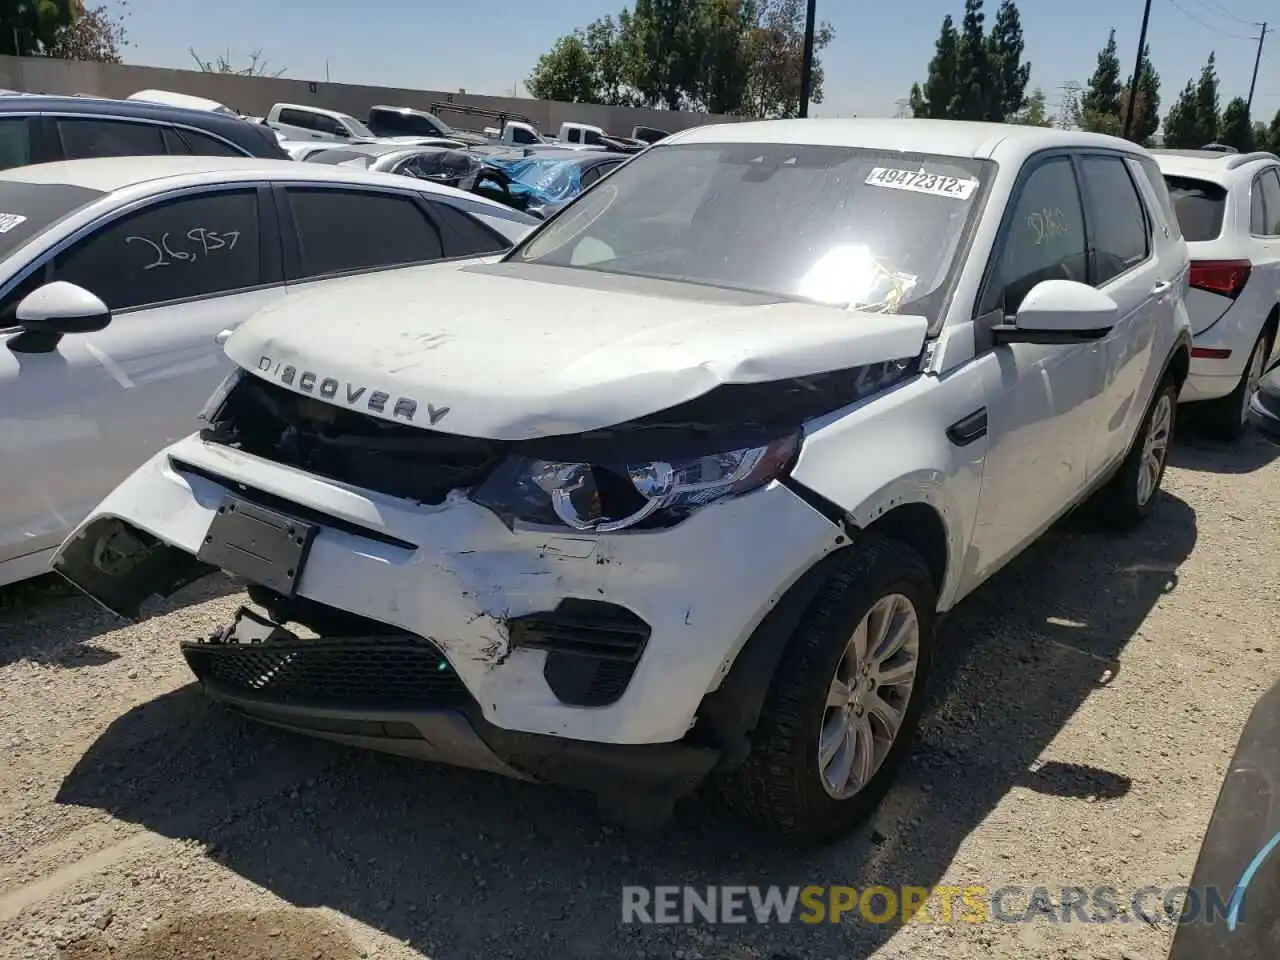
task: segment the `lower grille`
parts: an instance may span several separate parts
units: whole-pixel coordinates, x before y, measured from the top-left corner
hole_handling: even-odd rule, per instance
[[[375,640],[346,639],[279,641],[252,643],[183,643],[182,654],[198,679],[216,686],[222,692],[284,705],[321,708],[390,710],[431,707],[467,697],[464,685],[437,648],[426,640]]]

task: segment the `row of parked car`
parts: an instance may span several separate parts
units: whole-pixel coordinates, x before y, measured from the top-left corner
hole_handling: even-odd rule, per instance
[[[794,120],[707,126],[677,133],[621,162],[544,219],[429,179],[376,170],[365,154],[330,163],[183,155],[116,156],[14,167],[0,174],[0,490],[0,570],[8,579],[54,568],[120,616],[144,616],[144,602],[220,568],[246,582],[250,603],[214,638],[182,638],[182,652],[209,694],[266,722],[355,744],[583,788],[624,818],[655,817],[707,780],[742,812],[803,840],[832,839],[866,817],[889,787],[918,718],[934,649],[934,623],[1069,511],[1087,504],[1113,526],[1137,524],[1155,509],[1180,400],[1196,404],[1220,436],[1239,436],[1280,319],[1280,159],[1270,154],[1153,153],[1122,140],[1072,131],[942,121]],[[67,155],[66,115],[53,102],[24,120]],[[194,119],[153,122],[166,149],[193,144]]]

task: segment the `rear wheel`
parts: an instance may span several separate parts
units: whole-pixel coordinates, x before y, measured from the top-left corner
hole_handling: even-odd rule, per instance
[[[1134,526],[1146,518],[1153,508],[1165,468],[1175,423],[1178,388],[1172,378],[1166,378],[1158,389],[1132,447],[1116,474],[1098,493],[1096,504],[1104,520],[1114,527],[1125,528]]]
[[[936,591],[927,565],[913,549],[897,541],[865,534],[847,550],[846,562],[827,581],[790,639],[755,732],[751,753],[741,766],[719,780],[720,792],[730,807],[801,842],[821,842],[841,836],[860,824],[879,804],[897,772],[919,718],[931,659]]]
[[[1205,435],[1221,441],[1233,441],[1238,439],[1246,432],[1250,402],[1263,373],[1270,348],[1268,332],[1264,330],[1256,341],[1240,380],[1233,391],[1225,397],[1200,404],[1201,409],[1197,411],[1197,417]]]

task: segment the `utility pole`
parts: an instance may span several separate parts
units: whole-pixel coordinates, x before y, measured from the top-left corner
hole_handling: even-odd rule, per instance
[[[1267,23],[1260,23],[1261,31],[1258,41],[1258,45],[1248,97],[1246,115],[1251,117],[1251,107],[1256,84],[1256,80],[1263,48],[1263,44],[1267,33]]]
[[[1145,0],[1144,9],[1138,44],[1135,66],[1130,85],[1128,108],[1126,112],[1123,128],[1123,138],[1129,139],[1136,111],[1136,103],[1146,47],[1146,40],[1151,9],[1151,0]]]
[[[799,116],[803,118],[808,116],[811,93],[812,65],[814,50],[816,10],[816,0],[808,0],[805,33],[803,46],[801,86],[800,91]]]

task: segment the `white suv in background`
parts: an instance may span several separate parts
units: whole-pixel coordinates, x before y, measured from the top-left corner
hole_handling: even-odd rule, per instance
[[[1270,153],[1231,154],[1204,150],[1152,151],[1164,175],[1191,258],[1190,289],[1187,302],[1195,334],[1190,373],[1179,402],[1196,402],[1202,425],[1220,439],[1236,439],[1245,429],[1250,400],[1275,341],[1280,309],[1280,158]]]

